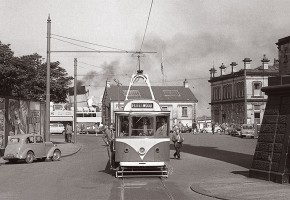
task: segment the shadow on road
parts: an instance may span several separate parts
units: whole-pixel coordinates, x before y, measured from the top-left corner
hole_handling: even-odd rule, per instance
[[[237,165],[246,168],[250,169],[252,163],[253,155],[246,154],[240,153],[217,149],[216,147],[195,146],[194,146],[186,144],[183,144],[183,146],[181,150],[181,152],[187,153],[199,156],[217,160]],[[174,151],[174,147],[173,144],[170,144],[170,149]]]

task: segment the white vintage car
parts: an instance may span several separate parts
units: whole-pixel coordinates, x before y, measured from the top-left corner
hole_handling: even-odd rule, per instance
[[[59,148],[51,142],[44,142],[42,135],[26,134],[25,135],[21,135],[9,136],[7,148],[6,146],[3,158],[3,159],[8,161],[12,163],[21,160],[25,161],[27,163],[32,163],[34,160],[39,159],[43,160],[50,159],[54,161],[60,160],[61,154],[61,152]]]

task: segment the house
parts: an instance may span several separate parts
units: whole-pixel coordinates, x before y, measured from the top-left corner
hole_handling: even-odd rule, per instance
[[[211,114],[212,120],[216,123],[236,123],[241,124],[245,123],[252,124],[261,124],[264,113],[267,100],[267,96],[261,90],[262,87],[268,86],[268,77],[278,75],[278,61],[274,59],[274,64],[270,66],[269,61],[264,54],[261,66],[251,69],[251,59],[247,58],[243,60],[244,64],[244,68],[236,72],[234,67],[237,65],[234,61],[230,65],[232,69],[230,74],[222,74],[225,67],[223,64],[219,67],[220,71],[220,76],[215,76],[216,69],[211,67],[210,72],[211,76],[209,82],[211,85]]]
[[[183,86],[151,86],[152,90],[155,100],[159,101],[162,110],[167,110],[171,111],[170,117],[170,121],[171,125],[176,124],[180,122],[184,125],[188,124],[190,127],[194,119],[196,122],[196,109],[198,101],[195,96],[189,88],[187,80],[185,80]],[[123,86],[111,85],[109,80],[107,81],[103,96],[102,103],[102,123],[107,124],[114,123],[114,111],[121,110],[124,106],[124,102],[127,91],[129,86]],[[152,99],[151,94],[149,88],[146,86],[132,86],[129,92],[128,99]]]

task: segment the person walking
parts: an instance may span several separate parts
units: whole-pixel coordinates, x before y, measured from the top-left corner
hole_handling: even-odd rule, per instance
[[[65,134],[66,135],[66,139],[67,141],[65,142],[70,143],[71,143],[72,133],[72,127],[69,122],[66,127]]]
[[[178,129],[175,129],[173,132],[172,141],[174,144],[175,151],[174,156],[174,158],[180,159],[181,158],[180,151],[181,153],[181,148],[183,145],[184,138],[182,138],[180,134]]]

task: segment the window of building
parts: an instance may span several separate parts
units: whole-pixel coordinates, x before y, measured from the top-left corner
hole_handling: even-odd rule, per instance
[[[128,96],[129,99],[130,97],[133,98],[135,97],[136,98],[137,96],[137,98],[142,96],[141,95],[139,91],[140,90],[130,90]],[[125,96],[127,95],[127,91],[129,90],[123,90],[124,97]]]
[[[188,108],[186,107],[182,107],[182,117],[187,117],[188,115]]]
[[[180,96],[180,95],[178,91],[179,90],[163,90],[164,95],[167,96]]]
[[[254,115],[254,120],[256,124],[260,124],[260,112],[255,112]]]
[[[262,83],[260,82],[253,82],[253,96],[261,96],[261,91]]]

